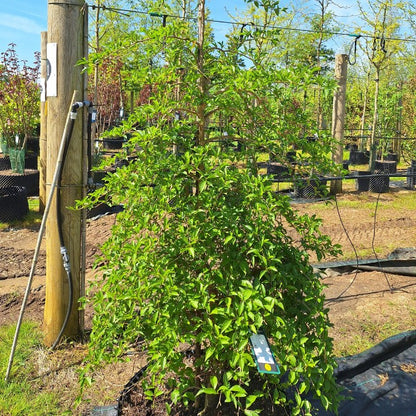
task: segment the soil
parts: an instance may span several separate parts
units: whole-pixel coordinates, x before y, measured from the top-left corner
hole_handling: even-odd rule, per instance
[[[330,318],[333,325],[331,329],[336,354],[341,355],[357,353],[391,335],[414,328],[416,319],[416,277],[386,274],[378,272],[366,272],[342,274],[329,270],[323,280],[327,286],[325,290]],[[373,257],[376,250],[378,257],[384,257],[397,248],[416,247],[416,216],[406,209],[388,208],[393,203],[399,192],[412,192],[401,190],[379,195],[349,191],[338,197],[338,202],[363,199],[362,208],[340,208],[334,203],[311,203],[295,204],[300,212],[317,213],[323,220],[323,233],[330,235],[335,243],[340,244],[345,252],[354,257],[354,250]],[[1,261],[0,266],[0,325],[12,324],[17,322],[38,235],[37,228],[17,228],[10,227],[0,230]],[[110,366],[103,372],[97,373],[98,387],[91,391],[88,404],[71,414],[87,414],[88,407],[103,406],[116,402],[123,387],[146,362],[143,356],[133,356],[129,363]],[[26,320],[42,322],[45,297],[45,244],[43,240],[25,315]],[[110,233],[111,227],[117,217],[113,214],[90,220],[87,225],[87,279],[92,279],[94,275],[92,267],[95,255]],[[54,370],[55,378],[42,381],[40,387],[53,389],[60,372],[65,371],[67,384],[69,371],[78,365],[85,351],[85,346],[80,345],[61,351],[60,371]],[[124,414],[154,415],[165,414],[163,404],[151,414],[144,400],[139,400],[142,410],[130,410]],[[69,393],[62,393],[62,405],[71,408],[74,397]],[[385,204],[383,211],[375,212],[376,204]],[[43,357],[42,369],[50,358]],[[87,330],[90,323],[90,310],[86,322]],[[72,389],[76,382],[76,376],[72,375]],[[176,415],[186,415],[177,411]]]

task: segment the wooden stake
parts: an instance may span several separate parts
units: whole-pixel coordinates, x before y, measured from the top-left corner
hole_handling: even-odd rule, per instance
[[[344,54],[337,54],[335,61],[335,76],[338,86],[334,96],[333,103],[332,126],[332,136],[337,142],[337,143],[332,154],[332,160],[338,164],[342,164],[343,160],[343,151],[344,129],[345,109],[346,91],[347,71],[348,55]],[[335,180],[331,181],[330,190],[331,194],[342,193],[342,180]]]
[[[47,96],[47,159],[46,168],[47,194],[49,194],[53,174],[56,166],[59,147],[65,125],[68,108],[71,104],[73,91],[78,90],[77,101],[84,101],[84,77],[81,73],[81,68],[77,63],[84,55],[84,0],[60,0],[59,4],[51,1],[48,5],[48,43],[57,43],[57,62],[49,62],[53,67],[56,63],[57,85],[57,96]],[[81,212],[68,210],[68,207],[73,206],[76,200],[82,198],[83,177],[83,111],[79,109],[65,163],[62,178],[62,187],[55,192],[61,192],[62,206],[61,214],[63,219],[62,224],[65,243],[70,259],[73,291],[72,311],[63,336],[72,338],[78,336],[81,332],[78,300],[80,295],[81,269],[80,259],[81,255]],[[56,201],[53,201],[46,225],[46,296],[44,318],[44,343],[49,346],[55,342],[62,327],[68,306],[68,287],[67,276],[62,264],[56,210]]]

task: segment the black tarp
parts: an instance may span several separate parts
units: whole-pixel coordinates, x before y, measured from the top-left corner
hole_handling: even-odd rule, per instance
[[[335,371],[337,382],[343,389],[344,399],[339,408],[339,416],[416,416],[416,331],[409,331],[394,336],[383,341],[372,348],[356,355],[338,359],[338,367]],[[331,416],[334,414],[323,410],[318,410],[315,416]]]

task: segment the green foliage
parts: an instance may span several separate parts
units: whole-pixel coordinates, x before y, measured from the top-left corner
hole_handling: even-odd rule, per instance
[[[7,50],[1,53],[0,58],[0,129],[1,135],[6,139],[8,147],[15,147],[24,148],[28,136],[34,133],[36,125],[39,121],[40,92],[37,80],[39,76],[40,62],[40,55],[36,53],[33,66],[28,66],[26,61],[23,61],[18,58],[15,48],[17,46],[13,43],[9,45]]]
[[[333,88],[313,70],[302,68],[292,71],[256,61],[259,51],[255,43],[244,51],[258,64],[249,69],[239,66],[235,48],[221,48],[200,36],[196,42],[193,37],[194,29],[182,21],[173,21],[169,27],[149,28],[143,36],[153,40],[145,46],[154,64],[142,76],[142,85],[150,85],[148,101],[139,106],[118,131],[132,134],[125,150],[133,161],[109,175],[106,185],[90,195],[83,205],[92,205],[98,201],[125,205],[99,258],[103,274],[92,300],[95,307],[89,362],[86,366],[83,382],[88,382],[88,366],[119,359],[140,340],[149,358],[148,377],[143,384],[147,397],[152,399],[162,394],[161,385],[171,386],[173,404],[179,401],[212,414],[220,397],[250,415],[258,414],[256,400],[265,398],[292,411],[309,413],[311,406],[305,395],[312,391],[326,407],[336,408],[338,397],[333,375],[332,342],[328,335],[329,320],[323,305],[322,283],[309,264],[309,253],[314,252],[319,259],[339,251],[319,230],[320,220],[314,216],[298,215],[291,207],[287,197],[275,194],[269,177],[257,175],[256,161],[260,152],[272,154],[284,164],[287,150],[298,149],[305,175],[311,175],[333,169],[327,155],[331,147],[330,139],[322,135],[318,141],[308,141],[305,136],[313,130],[313,116],[304,110],[297,99],[306,88],[319,84],[326,93]],[[259,376],[249,348],[250,334],[265,330],[284,375]],[[286,394],[292,386],[296,392],[293,397]],[[241,145],[241,152],[233,150],[236,143]],[[162,61],[155,60],[162,50]]]
[[[308,250],[315,251],[320,259],[325,253],[332,251],[330,241],[319,233],[319,220],[305,216],[298,216],[292,211],[288,199],[272,193],[267,179],[251,175],[248,170],[230,169],[233,154],[227,154],[209,145],[187,152],[180,158],[159,155],[159,163],[155,163],[153,141],[161,132],[153,128],[141,136],[140,146],[150,148],[139,155],[139,160],[114,174],[108,184],[109,194],[125,202],[126,208],[119,216],[111,237],[103,248],[104,273],[103,286],[93,300],[96,307],[91,349],[97,361],[119,358],[138,338],[144,338],[155,384],[173,371],[180,379],[176,386],[174,400],[184,397],[192,399],[200,393],[219,394],[243,408],[246,395],[242,389],[250,383],[255,367],[248,346],[249,335],[265,327],[273,343],[273,349],[283,369],[290,376],[284,383],[276,375],[263,380],[265,390],[279,389],[282,398],[284,389],[304,378],[305,390],[323,391],[323,397],[331,397],[336,390],[332,377],[331,341],[327,332],[329,323],[323,306],[322,285],[308,262]],[[184,358],[183,344],[195,347],[192,367]],[[199,175],[199,194],[189,194],[189,179]],[[141,186],[153,177],[154,186]],[[289,234],[291,228],[297,236],[296,241]]]

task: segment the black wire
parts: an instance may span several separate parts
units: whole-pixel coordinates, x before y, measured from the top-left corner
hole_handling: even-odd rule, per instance
[[[64,239],[62,223],[63,222],[62,215],[61,190],[62,176],[64,165],[68,151],[69,147],[70,140],[73,131],[75,120],[71,118],[69,128],[65,142],[61,166],[59,170],[57,179],[56,210],[58,230],[59,239],[60,247],[65,249],[65,244]],[[70,317],[72,311],[73,293],[72,275],[70,269],[65,268],[67,276],[68,284],[68,304],[65,317],[58,335],[51,347],[53,350],[58,344],[66,327]]]
[[[348,63],[351,65],[355,65],[355,64],[357,60],[357,47],[358,39],[362,36],[360,35],[359,34],[351,44],[348,55]],[[351,58],[351,55],[352,49],[354,46],[354,59],[352,62]]]
[[[334,199],[337,212],[341,225],[347,237],[347,238],[353,249],[356,261],[356,268],[355,273],[353,278],[347,287],[336,297],[326,301],[327,303],[328,304],[333,302],[341,298],[351,287],[355,281],[357,277],[358,273],[358,261],[359,263],[358,255],[357,251],[352,241],[343,221],[339,208],[339,207],[336,194],[335,193]]]
[[[92,112],[88,110],[87,130],[87,161],[88,167],[87,165],[88,178],[92,177],[91,176],[92,160],[92,153],[91,148],[92,142],[91,144],[92,138]]]
[[[268,25],[264,27],[263,25],[252,23],[246,23],[238,21],[231,21],[212,19],[206,19],[206,22],[233,25],[245,26],[249,25],[255,28],[265,28],[275,30],[282,30],[318,34],[320,33],[330,35],[349,36],[360,37],[372,39],[376,39],[375,36],[362,34],[354,34],[343,32],[338,32],[326,31],[318,32],[312,29],[305,29],[283,26]],[[164,13],[160,13],[143,11],[113,7],[108,7],[104,5],[91,5],[92,10],[99,9],[115,12],[121,14],[132,13],[155,16],[165,16],[171,18],[184,20],[197,21],[198,17],[185,17],[177,15],[172,15]],[[416,39],[390,38],[383,38],[385,42],[386,40],[408,42],[416,42]],[[56,5],[60,3],[52,3]]]
[[[380,196],[381,196],[381,193],[379,192],[377,197],[375,209],[374,214],[373,231],[372,242],[371,247],[380,268],[382,268],[380,261],[375,250],[375,245],[374,247],[375,240],[376,228],[377,218],[377,214]],[[392,292],[393,288],[390,283],[387,273],[383,270],[383,273],[388,285],[390,292]]]

